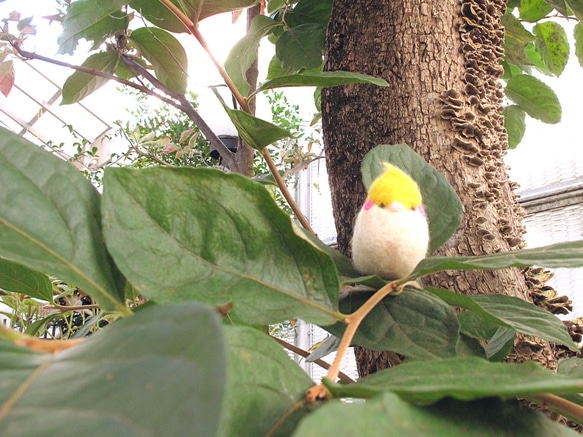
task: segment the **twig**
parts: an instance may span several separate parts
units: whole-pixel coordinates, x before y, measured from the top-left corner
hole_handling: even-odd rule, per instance
[[[283,340],[271,335],[269,336],[277,341],[283,346],[293,352],[305,358],[309,356],[310,352],[304,350]],[[354,383],[355,381],[343,372],[338,372],[338,378],[347,383]],[[326,370],[330,369],[331,365],[320,359],[318,359],[313,361]]]
[[[96,309],[100,309],[101,307],[100,305],[96,304],[84,305],[74,306],[70,306],[60,305],[55,303],[51,305],[47,305],[43,308],[50,309],[58,309],[64,312],[73,311],[79,311]]]
[[[551,394],[542,394],[538,395],[530,395],[525,397],[541,405],[568,415],[576,419],[579,423],[583,423],[583,407],[558,396]]]
[[[354,336],[363,319],[368,315],[371,310],[387,296],[392,293],[399,293],[404,285],[408,282],[408,277],[402,279],[390,282],[380,289],[370,298],[355,312],[345,318],[344,322],[348,325],[343,335],[334,361],[328,372],[326,378],[333,382],[337,379],[342,359],[351,343]],[[330,394],[327,388],[322,383],[308,390],[307,397],[309,401],[314,402],[319,399],[329,398]]]

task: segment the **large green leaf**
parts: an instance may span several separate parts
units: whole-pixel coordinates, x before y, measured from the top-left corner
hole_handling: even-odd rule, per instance
[[[63,86],[63,94],[61,104],[72,104],[80,101],[107,83],[108,79],[84,72],[76,71],[66,80]],[[110,74],[114,74],[119,64],[119,59],[115,51],[107,51],[94,54],[87,58],[81,66]]]
[[[71,54],[75,51],[77,44],[80,39],[85,39],[94,42],[92,49],[98,48],[105,40],[108,36],[112,36],[119,30],[124,30],[128,27],[129,20],[126,14],[121,12],[122,5],[126,4],[126,0],[79,0],[71,4],[68,8],[62,25],[63,29],[63,33],[59,36],[58,41],[59,46],[58,53],[65,54]]]
[[[524,109],[528,115],[534,118],[550,124],[558,123],[561,118],[561,105],[556,95],[553,90],[540,80],[530,75],[522,74],[510,78],[505,89],[506,96]]]
[[[553,268],[564,267],[583,267],[583,240],[578,241],[566,242],[537,248],[520,250],[499,253],[488,255],[461,257],[450,257],[440,256],[428,257],[421,261],[412,274],[417,278],[441,271],[448,270],[468,270],[501,269],[513,267],[526,267],[535,265]]]
[[[227,387],[218,436],[224,437],[239,436],[264,436],[280,418],[284,416],[295,404],[301,400],[313,383],[306,373],[284,352],[280,345],[258,330],[247,328],[235,328],[227,327],[225,331],[228,355],[228,366]],[[273,436],[289,436],[299,421],[307,412],[302,408],[286,420]]]
[[[506,107],[503,114],[505,116],[504,125],[508,134],[509,149],[514,149],[521,141],[524,135],[526,129],[525,116],[526,115],[524,111],[520,106],[515,105],[511,105]]]
[[[576,351],[577,347],[573,342],[564,324],[554,315],[534,305],[519,298],[500,294],[492,295],[485,295],[465,296],[443,289],[428,288],[427,290],[451,305],[467,309],[492,322],[515,330],[519,332],[562,344]]]
[[[163,29],[173,32],[180,33],[189,32],[188,28],[159,0],[129,0],[129,5],[134,9],[139,12],[142,16],[155,25]],[[178,0],[170,0],[177,6],[178,6]]]
[[[237,130],[238,134],[245,143],[254,149],[261,150],[265,147],[283,138],[292,137],[290,132],[278,126],[251,115],[243,111],[229,108],[216,90],[214,90],[217,97],[220,101],[232,122]]]
[[[306,23],[289,29],[276,41],[276,54],[284,69],[290,69],[294,71],[298,71],[304,68],[308,70],[318,68],[322,63],[322,58],[325,40],[325,34],[326,28],[317,23]]]
[[[405,289],[402,293],[396,296],[388,296],[368,314],[361,324],[353,340],[353,344],[376,350],[390,350],[404,355],[409,359],[429,360],[456,356],[456,346],[459,336],[459,323],[452,308],[439,299],[422,290]],[[351,294],[340,302],[340,308],[342,312],[348,314],[354,312],[370,298],[370,293],[359,292]],[[338,337],[341,337],[347,325],[341,322],[324,328]]]
[[[451,237],[460,224],[463,213],[463,207],[457,195],[442,173],[436,170],[428,164],[405,144],[397,145],[380,145],[371,150],[364,158],[361,168],[364,186],[368,189],[374,180],[385,171],[384,162],[392,163],[408,173],[418,184],[421,191],[429,225],[430,239],[429,253],[433,253]]]
[[[1,258],[0,259],[0,289],[10,292],[20,293],[35,298],[51,302],[53,297],[51,281],[47,276],[40,272],[28,268],[20,264]]]
[[[185,49],[176,38],[164,30],[152,27],[140,28],[133,31],[129,38],[136,46],[139,51],[152,65],[156,74],[157,79],[163,84],[180,93],[186,93],[187,81],[188,61]]]
[[[583,1],[581,0],[565,0],[566,5],[571,9],[579,21],[583,21]]]
[[[0,228],[0,256],[17,262],[29,268],[50,273],[69,283],[78,286],[98,301],[104,309],[129,312],[124,302],[124,290],[125,282],[111,261],[103,243],[100,219],[100,197],[97,191],[77,169],[19,136],[4,130],[0,130]]]
[[[535,44],[536,49],[548,70],[558,77],[563,71],[569,59],[569,44],[565,30],[559,23],[552,21],[538,23],[534,28],[534,33],[537,37]]]
[[[282,24],[266,16],[260,15],[254,18],[249,29],[244,37],[233,46],[225,62],[225,69],[241,93],[246,96],[249,92],[251,87],[247,81],[246,73],[256,59],[260,40],[277,26],[282,26]]]
[[[374,84],[378,86],[388,86],[388,83],[383,79],[358,73],[339,71],[329,72],[310,71],[289,75],[281,76],[264,83],[254,94],[258,93],[265,90],[282,87],[316,86],[317,87],[329,87],[354,83],[367,83]]]
[[[249,324],[279,322],[292,317],[326,325],[343,318],[337,311],[338,276],[332,260],[328,256],[294,233],[289,217],[277,207],[263,186],[237,174],[226,174],[215,169],[161,168],[138,170],[110,168],[106,170],[102,205],[105,237],[108,248],[121,269],[138,291],[147,297],[162,302],[195,300],[215,305],[233,301],[234,307],[231,316]]]
[[[363,403],[330,402],[323,406],[303,421],[293,437],[320,437],[324,436],[345,437],[400,437],[404,436],[461,437],[488,437],[497,436],[530,437],[535,436],[574,437],[580,435],[564,426],[547,419],[542,413],[520,407],[515,401],[504,401],[495,398],[469,402],[464,402],[448,399],[431,406],[415,406],[401,400],[395,395],[387,393]]]
[[[393,392],[408,402],[431,403],[447,396],[462,400],[470,400],[494,396],[505,398],[522,397],[526,395],[578,393],[583,385],[583,377],[569,377],[556,375],[534,362],[518,363],[495,363],[474,357],[437,360],[412,362],[381,371],[361,379],[355,384],[343,385],[326,382],[334,397],[371,397],[384,392]]]
[[[4,340],[0,340],[0,434],[13,437],[22,436],[50,437],[60,435],[140,436],[178,436],[191,435],[214,436],[218,428],[226,377],[225,354],[220,322],[212,309],[191,302],[178,305],[153,306],[92,335],[75,347],[55,354],[40,354],[12,346]]]
[[[521,3],[519,7],[519,11],[520,19],[530,22],[536,22],[545,17],[555,8],[548,4],[543,0],[521,0]]]

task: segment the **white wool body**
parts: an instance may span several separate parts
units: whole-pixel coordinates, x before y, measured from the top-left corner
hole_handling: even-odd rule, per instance
[[[355,268],[363,275],[378,275],[385,279],[397,279],[405,277],[413,271],[416,266],[427,254],[429,239],[428,225],[425,216],[418,210],[408,210],[394,211],[387,207],[382,208],[375,204],[368,209],[362,208],[356,219],[352,242],[352,255]]]

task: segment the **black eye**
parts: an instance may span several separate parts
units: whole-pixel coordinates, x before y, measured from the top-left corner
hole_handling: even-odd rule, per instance
[[[385,205],[386,204],[382,203],[378,206],[381,208],[385,208]]]
[[[410,209],[411,211],[415,211],[417,209],[415,207],[411,207]]]

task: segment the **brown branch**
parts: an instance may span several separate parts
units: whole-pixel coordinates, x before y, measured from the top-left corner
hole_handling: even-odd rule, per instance
[[[304,350],[283,340],[276,337],[270,335],[270,337],[274,339],[278,342],[283,346],[293,352],[305,358],[307,358],[310,354],[310,352]],[[342,372],[338,372],[338,377],[343,381],[347,383],[353,383],[356,382],[347,375]],[[331,366],[326,362],[320,359],[314,360],[314,362],[323,368],[329,370]]]
[[[96,304],[73,306],[60,305],[55,303],[52,305],[47,305],[43,308],[48,309],[58,309],[62,311],[62,312],[75,311],[79,311],[96,309],[100,309],[101,307],[100,305]]]
[[[545,406],[552,410],[567,414],[571,417],[576,418],[579,423],[583,423],[583,407],[558,396],[551,394],[542,394],[538,395],[531,395],[526,398],[544,406]]]
[[[232,152],[227,148],[193,107],[183,94],[179,93],[164,85],[139,64],[123,54],[120,58],[132,71],[137,72],[147,78],[155,87],[174,99],[178,100],[178,102],[157,93],[147,87],[113,75],[96,70],[63,62],[34,53],[22,50],[20,47],[14,46],[18,53],[25,59],[38,60],[104,78],[114,81],[138,90],[148,95],[155,97],[168,104],[184,112],[198,127],[205,137],[219,152],[228,165],[234,163],[232,156]]]

